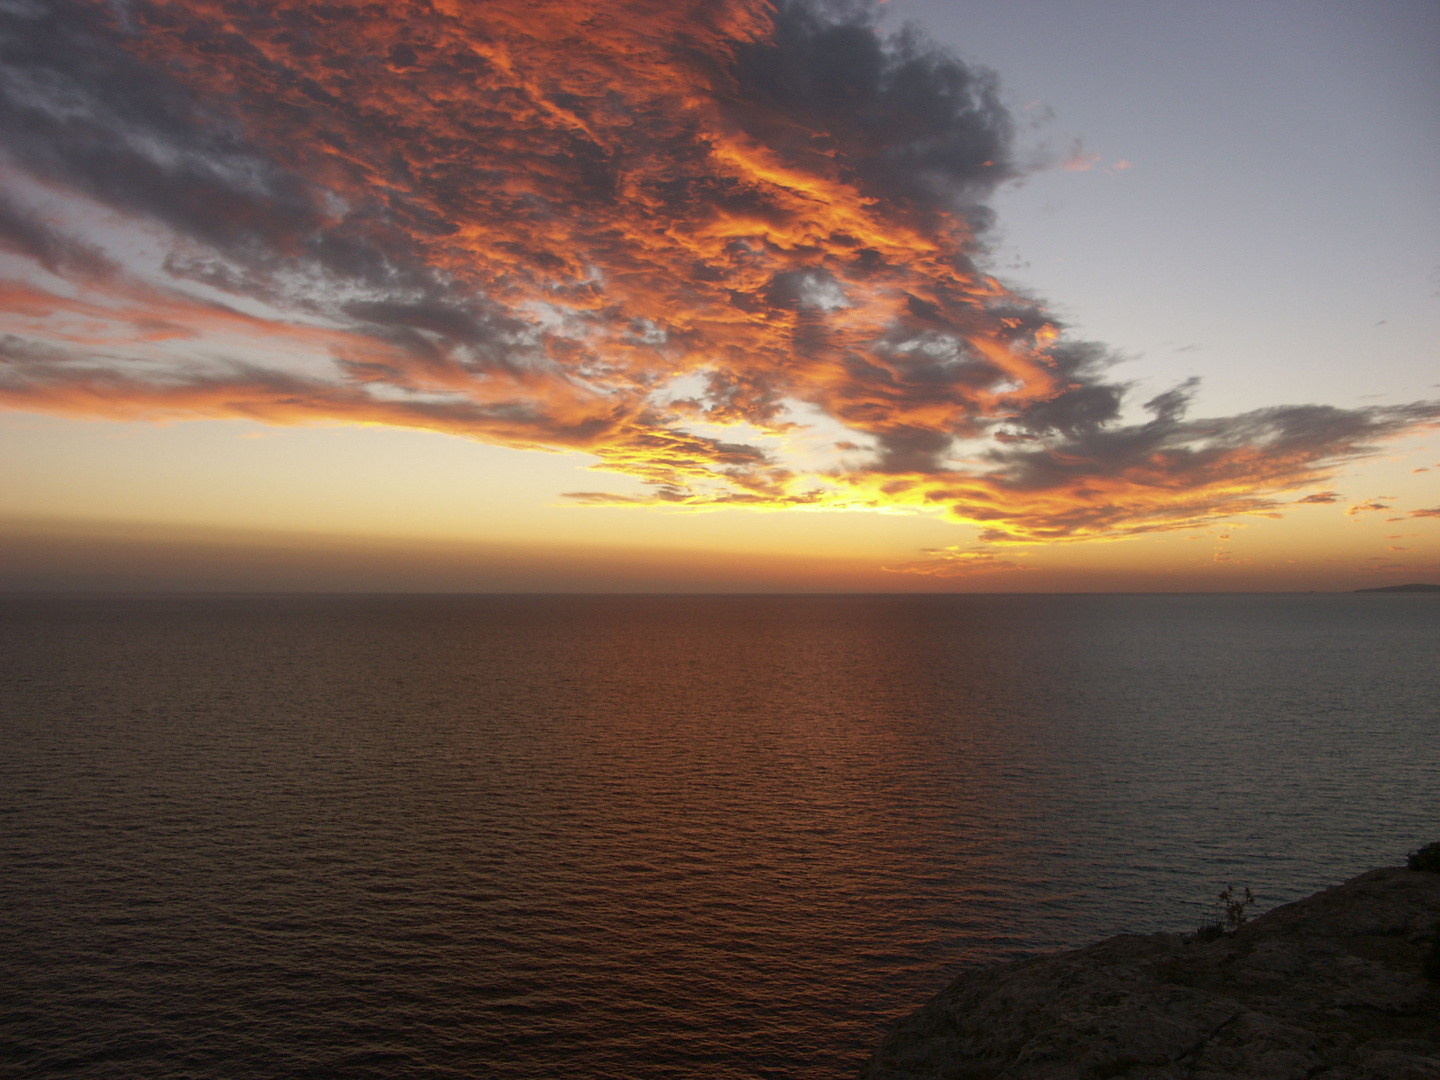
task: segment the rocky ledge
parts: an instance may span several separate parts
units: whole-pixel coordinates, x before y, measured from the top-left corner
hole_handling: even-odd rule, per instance
[[[1440,874],[1393,868],[1375,870],[1248,922],[1236,932],[1203,941],[1199,935],[1120,935],[1084,948],[964,973],[936,997],[894,1027],[861,1073],[862,1080],[1087,1078],[1274,1078],[1278,1080],[1440,1080],[1440,986],[1425,976],[1440,921]]]

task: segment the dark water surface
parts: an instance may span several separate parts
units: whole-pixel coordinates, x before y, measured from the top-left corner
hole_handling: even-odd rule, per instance
[[[0,600],[0,1074],[102,1076],[831,1077],[851,1075],[886,1025],[965,967],[1131,930],[1193,929],[1218,887],[1248,883],[1270,907],[1440,838],[1440,597],[1305,596],[766,597],[463,597]]]

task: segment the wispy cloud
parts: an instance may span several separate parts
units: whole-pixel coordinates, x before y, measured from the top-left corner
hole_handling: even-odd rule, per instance
[[[0,403],[14,408],[110,417],[248,417],[279,424],[337,420],[427,428],[518,447],[585,450],[605,469],[640,479],[649,494],[574,493],[581,502],[940,509],[994,541],[1058,540],[1194,526],[1242,513],[1270,513],[1385,441],[1440,420],[1440,403],[1349,409],[1299,405],[1204,420],[1188,417],[1193,382],[1150,399],[1144,423],[1121,422],[1127,387],[1109,377],[1113,358],[1103,346],[1074,340],[1037,300],[1002,286],[981,264],[990,193],[1020,173],[995,77],[936,48],[914,31],[884,37],[867,9],[753,0],[620,0],[603,6],[548,0],[371,7],[229,0],[139,0],[123,5],[59,0],[0,9]],[[939,562],[980,567],[968,552]]]
[[[1391,508],[1390,504],[1380,502],[1377,498],[1348,506],[1345,511],[1348,516],[1355,518],[1367,513],[1387,510]]]
[[[960,545],[935,549],[922,549],[920,558],[882,567],[887,572],[923,575],[944,578],[965,578],[1002,572],[1028,569],[1021,563],[1005,557],[995,551],[982,548],[964,549]]]

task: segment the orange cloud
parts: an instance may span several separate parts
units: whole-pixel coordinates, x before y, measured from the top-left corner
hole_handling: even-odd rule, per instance
[[[1350,517],[1355,518],[1365,513],[1390,509],[1390,505],[1376,500],[1372,500],[1350,505],[1345,512]]]
[[[126,8],[80,0],[62,9],[8,7],[0,16],[13,49],[0,99],[6,168],[0,179],[0,405],[74,415],[165,418],[242,416],[272,423],[357,422],[425,428],[520,447],[578,450],[648,486],[646,496],[575,492],[579,502],[940,510],[996,542],[1059,540],[1184,528],[1240,514],[1275,513],[1288,492],[1319,483],[1384,441],[1440,420],[1437,403],[1346,410],[1302,405],[1205,420],[1187,417],[1192,383],[1151,399],[1146,422],[1120,422],[1125,387],[1108,379],[1108,351],[1072,338],[1037,301],[1000,285],[980,264],[988,194],[1018,173],[994,77],[908,35],[885,40],[863,16],[840,17],[800,0],[621,0],[598,7],[569,0],[416,1],[395,7],[162,0]]]
[[[1002,557],[994,551],[982,549],[965,549],[956,546],[937,549],[923,549],[921,553],[924,557],[890,566],[882,566],[883,570],[894,573],[924,575],[943,578],[963,578],[1006,571],[1028,569],[1023,564]]]

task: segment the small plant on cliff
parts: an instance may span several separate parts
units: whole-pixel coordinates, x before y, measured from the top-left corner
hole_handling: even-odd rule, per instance
[[[1237,894],[1231,885],[1217,895],[1223,912],[1224,924],[1228,933],[1234,933],[1248,921],[1247,909],[1255,903],[1255,897],[1247,885],[1243,890],[1243,894]]]
[[[1248,921],[1247,909],[1255,903],[1255,898],[1248,885],[1238,892],[1232,886],[1228,886],[1217,895],[1217,914],[1215,919],[1197,929],[1195,939],[1202,941],[1209,941],[1237,931]]]
[[[1408,868],[1413,871],[1440,872],[1440,841],[1421,848],[1408,856]]]

